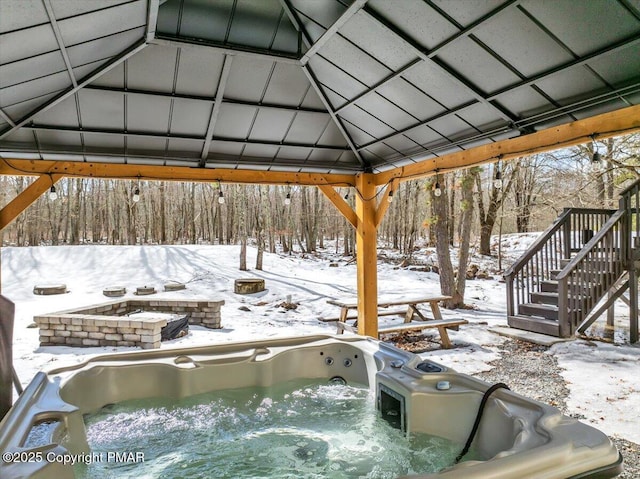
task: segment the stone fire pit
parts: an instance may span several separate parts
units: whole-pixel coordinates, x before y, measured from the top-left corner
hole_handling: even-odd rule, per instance
[[[145,349],[160,348],[162,328],[167,325],[167,313],[184,315],[190,313],[189,324],[202,326],[213,329],[221,329],[221,315],[220,308],[224,301],[195,300],[152,300],[133,299],[116,301],[37,316],[33,317],[40,330],[40,346],[62,345],[83,347],[106,346],[137,346]],[[144,317],[126,316],[134,312],[159,313],[155,318],[153,314],[145,314]]]

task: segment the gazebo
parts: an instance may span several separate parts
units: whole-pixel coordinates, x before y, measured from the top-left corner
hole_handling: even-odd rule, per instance
[[[71,0],[8,0],[0,2],[0,174],[36,176],[37,180],[0,210],[0,230],[63,177],[281,184],[317,186],[357,231],[358,333],[377,336],[376,232],[398,182],[610,137],[640,129],[640,5],[634,0],[499,0],[476,2],[461,0],[109,0],[82,2]],[[356,209],[352,209],[334,189],[347,186],[356,188]]]

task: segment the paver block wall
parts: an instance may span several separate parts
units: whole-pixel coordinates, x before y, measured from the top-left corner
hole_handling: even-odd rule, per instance
[[[225,301],[191,300],[120,300],[96,305],[37,316],[33,318],[40,330],[40,346],[62,345],[86,347],[97,346],[138,346],[145,349],[160,348],[161,330],[168,323],[165,318],[154,318],[136,319],[124,315],[137,311],[182,314],[191,313],[189,323],[213,329],[221,329],[221,314],[220,309]]]

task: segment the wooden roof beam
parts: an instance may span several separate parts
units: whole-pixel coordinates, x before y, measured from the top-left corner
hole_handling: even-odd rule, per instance
[[[0,174],[22,176],[57,175],[73,177],[145,180],[200,182],[209,182],[218,181],[228,183],[267,184],[328,185],[348,187],[355,185],[355,176],[340,174],[306,173],[232,169],[200,168],[177,166],[123,164],[80,162],[71,161],[7,159],[0,159]]]
[[[375,174],[376,185],[388,184],[393,178],[403,181],[434,175],[436,171],[441,173],[503,160],[507,160],[528,155],[561,149],[597,139],[602,139],[640,131],[640,104],[550,128],[534,133],[496,142],[422,161]]]

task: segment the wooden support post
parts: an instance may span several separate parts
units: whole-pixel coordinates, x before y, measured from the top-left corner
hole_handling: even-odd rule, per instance
[[[630,305],[630,342],[635,343],[639,341],[638,302],[638,272],[632,259],[632,265],[629,271]]]
[[[14,380],[14,374],[12,359],[12,345],[15,305],[7,298],[0,294],[0,422],[12,405],[12,396],[13,398],[12,384]]]
[[[356,240],[357,262],[358,321],[358,334],[378,338],[377,289],[377,229],[375,224],[376,214],[376,187],[373,173],[364,173],[356,176],[356,188],[358,192],[356,199],[356,211],[358,222]]]
[[[14,220],[29,206],[34,202],[53,185],[63,177],[60,175],[42,175],[32,183],[24,190],[19,194],[0,211],[0,230],[4,229]]]

